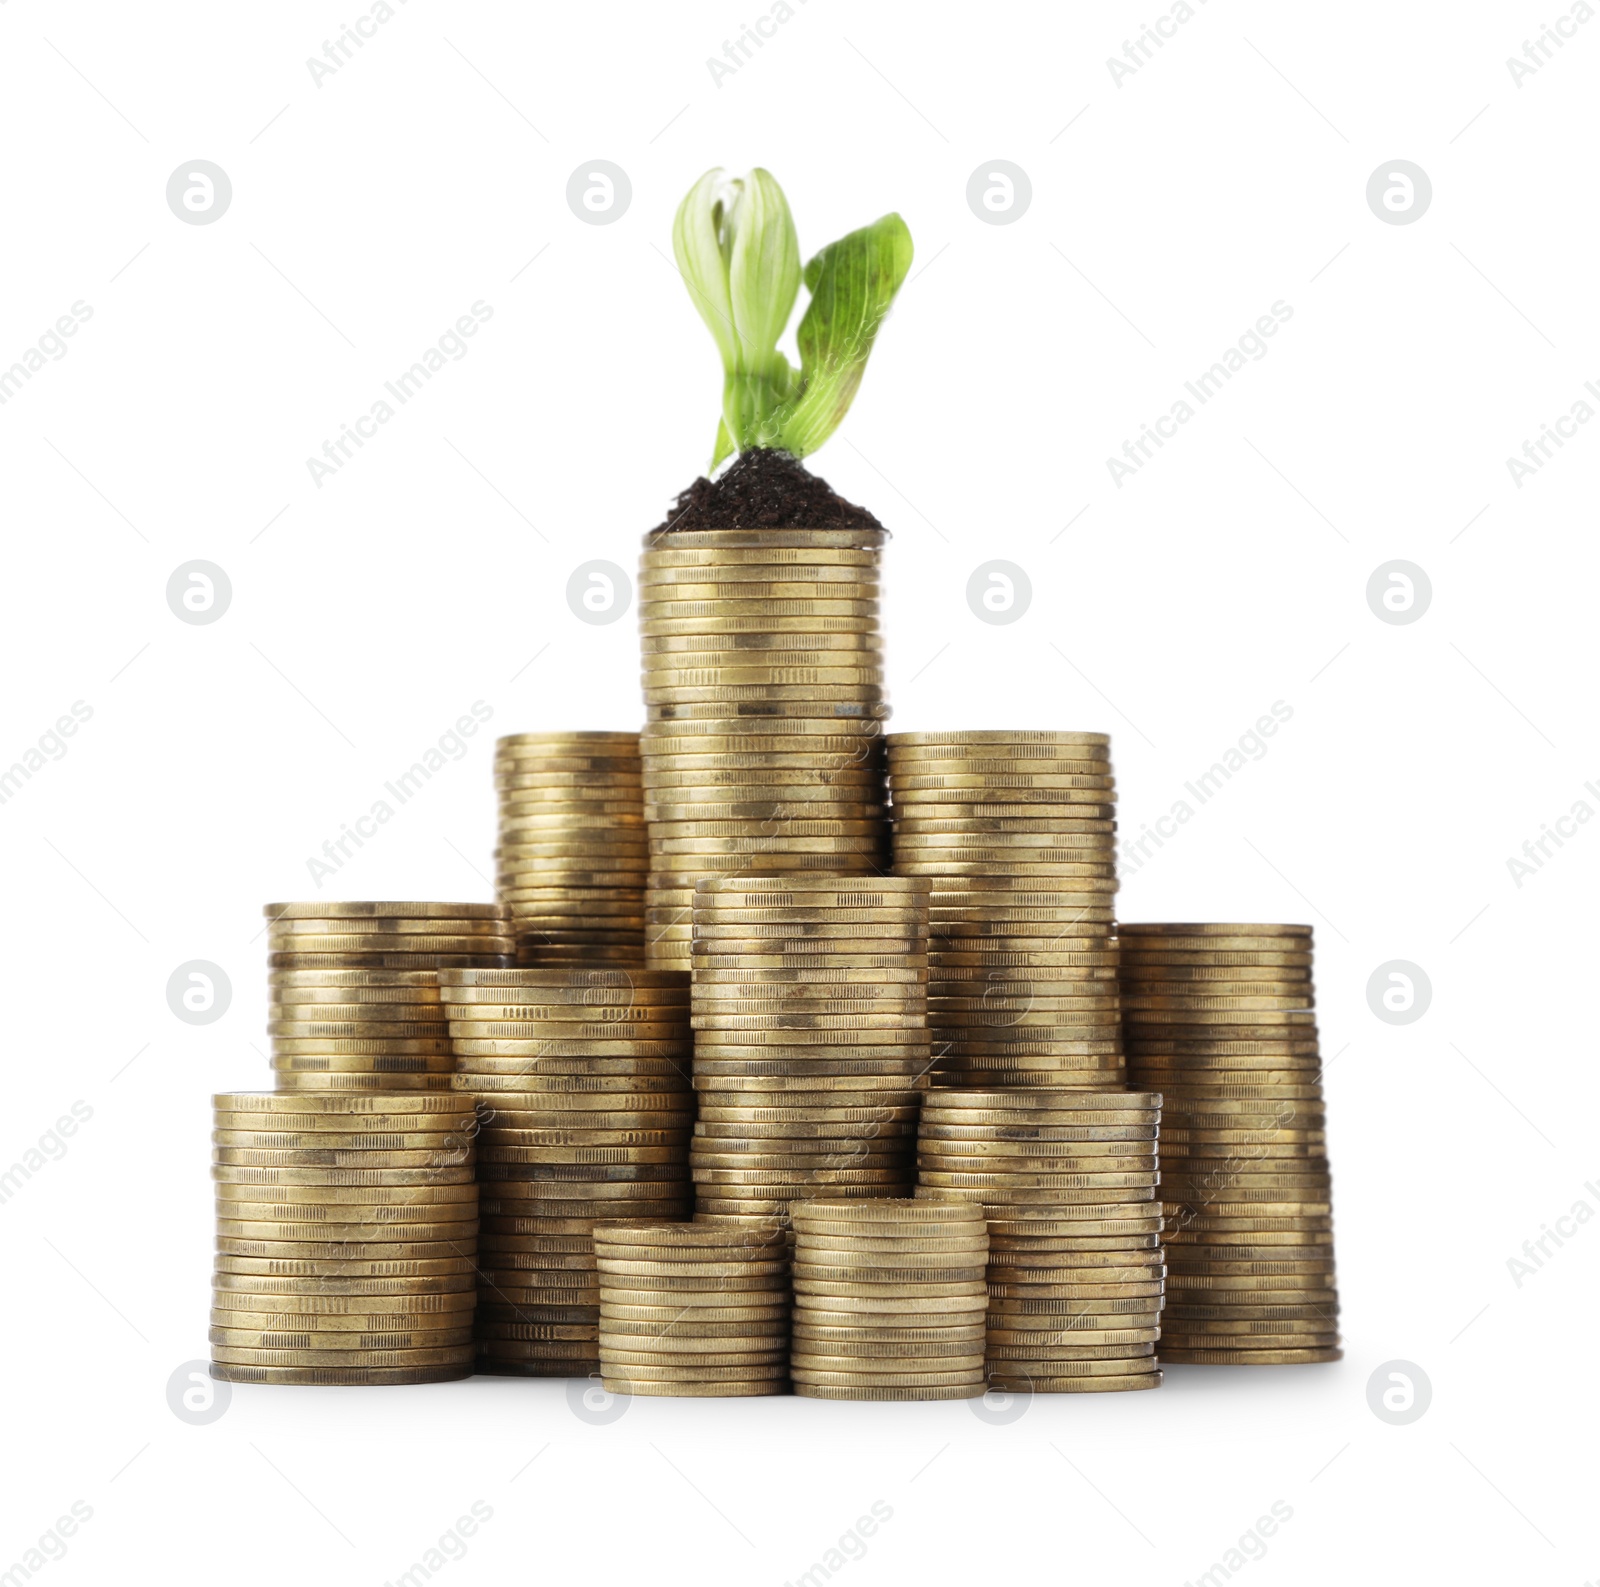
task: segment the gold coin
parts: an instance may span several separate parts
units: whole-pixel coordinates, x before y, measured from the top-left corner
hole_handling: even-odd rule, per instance
[[[419,920],[433,918],[494,921],[504,918],[499,905],[491,903],[383,902],[362,901],[358,902],[311,901],[269,903],[263,906],[263,915],[270,920],[323,919],[376,919]]]
[[[475,1279],[470,1261],[457,1261],[455,1272],[401,1276],[346,1276],[342,1274],[304,1274],[231,1271],[220,1266],[211,1278],[215,1294],[236,1293],[249,1297],[275,1296],[326,1297],[334,1300],[389,1297],[416,1298],[434,1295],[469,1294],[475,1292]]]
[[[707,564],[721,566],[790,563],[825,565],[875,565],[886,531],[708,531],[686,532],[671,530],[647,536],[642,564],[652,567],[675,567]]]
[[[273,919],[269,935],[293,943],[304,937],[316,938],[354,936],[364,940],[375,937],[385,940],[392,938],[468,937],[474,940],[503,936],[506,928],[505,911],[497,904],[492,916],[476,918],[429,917],[416,919],[387,918],[355,920],[334,916],[298,915]]]
[[[356,1276],[389,1271],[398,1263],[409,1269],[423,1264],[427,1271],[450,1271],[471,1270],[475,1240],[450,1237],[434,1241],[406,1241],[397,1237],[384,1243],[346,1243],[302,1239],[304,1229],[283,1240],[219,1235],[216,1241],[218,1267],[234,1270],[247,1263],[249,1271],[278,1272],[288,1263],[291,1271],[300,1271],[311,1265],[314,1270]]]
[[[465,1125],[459,1138],[438,1132],[354,1133],[334,1131],[292,1131],[217,1129],[212,1134],[215,1161],[267,1166],[392,1167],[444,1167],[472,1161],[472,1141]]]
[[[511,938],[503,925],[493,935],[486,933],[459,934],[442,931],[425,935],[409,935],[397,932],[340,933],[301,933],[275,928],[268,933],[268,948],[272,953],[301,955],[325,955],[337,953],[378,954],[497,954],[510,951]]]
[[[301,1368],[234,1364],[213,1360],[210,1365],[210,1376],[218,1382],[313,1385],[352,1385],[415,1384],[454,1381],[469,1377],[473,1371],[469,1357],[457,1364],[430,1368],[318,1367]]]
[[[403,1328],[456,1327],[470,1321],[476,1302],[476,1289],[470,1288],[462,1291],[379,1295],[294,1292],[279,1294],[214,1290],[211,1317],[213,1324],[233,1328],[271,1328],[276,1326],[374,1332],[390,1326]]]
[[[445,1016],[444,1007],[436,994],[428,1001],[384,1003],[370,1001],[349,1003],[302,999],[276,1000],[269,1004],[269,1020],[329,1023],[347,1022],[388,1024],[393,1023],[426,1024],[433,1031]]]
[[[476,1244],[476,1225],[469,1220],[426,1224],[387,1222],[323,1223],[307,1220],[284,1221],[219,1217],[217,1224],[217,1249],[226,1253],[263,1256],[281,1251],[282,1255],[332,1259],[348,1254],[358,1258],[366,1247],[376,1247],[386,1259],[403,1256],[471,1256]]]
[[[326,1185],[394,1187],[471,1183],[475,1174],[469,1161],[466,1165],[432,1168],[360,1168],[317,1166],[277,1166],[214,1164],[211,1171],[212,1178],[219,1183],[276,1185]]]
[[[472,1345],[417,1349],[351,1349],[347,1350],[254,1348],[219,1344],[212,1349],[213,1366],[314,1367],[408,1368],[470,1364],[473,1354]]]
[[[362,1117],[362,1127],[391,1128],[396,1121],[413,1131],[456,1130],[474,1113],[471,1099],[446,1096],[377,1097],[373,1096],[310,1097],[274,1092],[227,1092],[213,1095],[212,1101],[220,1125],[225,1115],[243,1116],[281,1115],[293,1117],[293,1129],[347,1128],[343,1120],[359,1115],[382,1115],[385,1122],[381,1125]]]

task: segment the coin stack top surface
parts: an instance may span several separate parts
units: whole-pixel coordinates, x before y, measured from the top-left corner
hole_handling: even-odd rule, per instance
[[[600,1291],[599,1349],[603,1386],[615,1393],[676,1397],[758,1396],[787,1393],[790,1308],[790,1260],[782,1229],[719,1228],[700,1223],[629,1222],[599,1223],[593,1232]]]
[[[211,1330],[212,1376],[225,1381],[294,1384],[422,1383],[463,1378],[472,1373],[477,1205],[469,1097],[409,1092],[381,1095],[240,1093],[214,1096],[213,1168],[218,1216]]]
[[[587,1375],[599,1370],[599,1283],[591,1234],[596,1221],[623,1217],[685,1219],[693,1208],[687,1156],[693,1113],[688,975],[617,967],[441,971],[439,979],[458,1063],[453,1085],[478,1106],[478,1171],[482,1196],[478,1344],[480,1369],[527,1376]]]
[[[796,875],[700,880],[695,894],[693,979],[694,1079],[700,1106],[691,1158],[699,1215],[785,1221],[788,1202],[818,1196],[866,1198],[905,1194],[915,1181],[912,1154],[917,1096],[930,1060],[926,1007],[927,882],[916,878]]]
[[[1119,1087],[1124,1083],[1114,931],[1115,863],[1115,789],[1106,734],[993,730],[894,734],[887,739],[895,872],[932,879],[929,1014],[937,1051],[934,1085]]]
[[[1312,975],[1312,929],[1303,925],[1142,923],[1122,925],[1124,1017],[1130,1067],[1139,1081],[1166,1096],[1161,1165],[1170,1276],[1163,1356],[1172,1361],[1219,1364],[1288,1364],[1332,1361],[1340,1358],[1329,1166]]]
[[[981,1208],[956,1201],[891,1199],[866,1201],[819,1199],[793,1204],[795,1305],[791,1370],[796,1395],[809,1398],[900,1401],[977,1398],[984,1393],[985,1266],[988,1246]]]
[[[577,731],[516,734],[497,740],[494,769],[499,811],[497,895],[509,912],[516,937],[518,964],[529,966],[644,963],[644,891],[648,862],[638,733]]]
[[[888,868],[881,732],[885,706],[879,619],[879,561],[883,530],[762,530],[671,531],[647,536],[640,571],[640,610],[647,723],[642,735],[646,813],[651,837],[646,941],[652,964],[688,969],[694,881],[701,876],[807,871],[868,874]]]
[[[1156,1388],[1163,1380],[1155,1354],[1164,1296],[1160,1203],[1155,1200],[1161,1097],[1141,1092],[1079,1092],[1054,1088],[1038,1090],[935,1090],[926,1097],[919,1131],[919,1198],[961,1198],[982,1206],[989,1232],[988,1381],[997,1390],[1033,1392],[1106,1392]]]
[[[280,1091],[321,1092],[448,1091],[454,1065],[435,975],[442,966],[507,965],[514,946],[502,906],[476,903],[316,901],[268,904],[271,1059]]]

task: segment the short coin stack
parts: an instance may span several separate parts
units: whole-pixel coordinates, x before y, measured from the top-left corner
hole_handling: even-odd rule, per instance
[[[318,901],[268,904],[270,1005],[268,1029],[279,1090],[310,1092],[448,1090],[453,1061],[434,974],[441,966],[508,965],[514,946],[504,912],[498,904]]]
[[[796,1395],[819,1399],[916,1401],[973,1398],[984,1394],[984,1321],[987,1242],[981,1208],[954,1201],[896,1200],[859,1201],[811,1200],[793,1205],[795,1305],[791,1370]]]
[[[1154,1388],[1162,1382],[1154,1353],[1163,1302],[1160,1202],[1155,1201],[1161,1097],[1146,1092],[1092,1093],[1059,1090],[973,1092],[940,1088],[926,1097],[919,1132],[919,1196],[981,1202],[989,1230],[988,1372],[993,1388],[1037,1392],[1100,1392]]]
[[[784,1221],[788,1202],[820,1195],[843,1198],[891,1196],[911,1190],[915,1102],[930,1060],[925,1001],[928,883],[919,879],[806,875],[701,879],[695,893],[693,983],[694,1079],[701,1106],[691,1159],[700,1214]]]
[[[453,1084],[479,1104],[478,1171],[483,1196],[478,1342],[481,1369],[531,1376],[585,1375],[597,1370],[599,1286],[590,1232],[597,1220],[625,1217],[687,1218],[691,1210],[687,1144],[693,1119],[687,976],[673,971],[549,969],[440,972],[441,988],[459,1066]]]
[[[934,1084],[1052,1086],[1093,1089],[1123,1085],[1114,928],[1115,862],[1115,793],[1106,734],[999,730],[894,734],[887,740],[896,874],[932,878],[929,1016],[938,1058]]]
[[[879,721],[885,714],[879,615],[880,530],[762,530],[669,531],[647,537],[640,572],[640,613],[648,722],[641,739],[651,855],[647,938],[650,961],[661,967],[688,968],[693,885],[698,876],[806,870],[862,874],[886,869],[888,852]]]
[[[1329,1173],[1312,977],[1312,928],[1294,924],[1123,924],[1124,1005],[1130,1067],[1138,1081],[1166,1096],[1162,1164],[1171,1294],[1162,1353],[1170,1361],[1224,1364],[1278,1364],[1330,1361],[1340,1358]]]
[[[497,740],[494,777],[499,802],[498,897],[510,912],[521,965],[644,963],[644,888],[648,865],[638,734],[627,732],[575,731],[516,734]]]
[[[600,1289],[599,1351],[603,1386],[615,1393],[678,1397],[760,1396],[786,1393],[788,1382],[790,1289],[788,1245],[781,1230],[719,1229],[698,1223],[616,1223],[597,1225],[593,1235]]]
[[[477,1197],[474,1181],[470,1099],[446,1094],[322,1095],[227,1093],[214,1096],[213,1177],[218,1200],[218,1234],[210,1333],[213,1377],[226,1381],[302,1384],[422,1383],[464,1378],[471,1373]]]

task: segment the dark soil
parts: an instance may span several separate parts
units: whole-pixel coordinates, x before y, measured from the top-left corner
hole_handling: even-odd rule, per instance
[[[843,499],[821,478],[809,472],[798,459],[783,451],[755,449],[739,455],[715,481],[702,476],[680,494],[666,520],[653,531],[743,529],[883,529],[878,520],[867,510]]]

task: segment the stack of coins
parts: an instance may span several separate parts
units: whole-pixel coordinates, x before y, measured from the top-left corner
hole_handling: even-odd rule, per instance
[[[894,1196],[911,1190],[914,1105],[930,1060],[926,1012],[927,882],[916,878],[865,878],[794,874],[781,878],[701,879],[695,895],[693,980],[694,1082],[702,1106],[691,1158],[699,1213],[784,1222],[788,1202],[820,1195],[845,1198]]]
[[[268,1027],[277,1086],[282,1091],[335,1092],[448,1090],[454,1065],[434,973],[441,967],[509,965],[514,945],[503,909],[495,904],[408,902],[338,902],[268,903],[271,1004]]]
[[[647,536],[640,574],[643,679],[649,719],[641,738],[652,866],[647,899],[649,962],[660,967],[688,968],[693,885],[699,876],[815,871],[864,874],[887,869],[888,851],[880,724],[885,715],[878,598],[881,530],[764,530],[673,531]]]
[[[974,1398],[984,1394],[985,1267],[988,1247],[981,1208],[954,1201],[892,1199],[869,1201],[811,1200],[793,1206],[795,1306],[791,1371],[796,1395],[820,1399],[881,1400],[933,1400]]]
[[[1100,1089],[1124,1084],[1113,923],[1115,795],[1106,734],[1044,731],[954,731],[890,735],[888,743],[896,874],[932,878],[929,1014],[937,1054],[934,1084]]]
[[[463,1378],[471,1374],[477,1213],[470,1098],[404,1092],[384,1096],[227,1093],[214,1097],[213,1175],[218,1199],[217,1253],[211,1319],[212,1377],[231,1382],[314,1384],[422,1383]]]
[[[518,964],[533,966],[594,963],[643,964],[644,954],[644,884],[649,865],[637,733],[583,731],[516,734],[497,740],[494,778],[499,799],[498,898],[508,909],[516,935]]]
[[[598,1370],[599,1289],[591,1233],[596,1220],[630,1217],[686,1218],[692,1209],[687,1149],[692,1118],[688,976],[672,971],[549,968],[441,972],[440,981],[458,1065],[456,1090],[478,1100],[478,1172],[483,1195],[478,1340],[480,1369],[530,1376],[586,1375]]]
[[[1163,1301],[1160,1204],[1155,1201],[1161,1096],[1144,1093],[1074,1092],[1053,1088],[1031,1092],[935,1090],[926,1097],[919,1132],[919,1196],[981,1202],[989,1230],[988,1370],[993,1388],[1037,1392],[1100,1392],[1154,1388],[1162,1383],[1155,1352]]]
[[[603,1385],[614,1393],[678,1397],[760,1396],[786,1393],[788,1384],[790,1290],[788,1245],[781,1230],[716,1229],[703,1224],[617,1222],[597,1225],[593,1236],[600,1286],[599,1352]]]
[[[1171,1294],[1162,1353],[1170,1361],[1223,1364],[1283,1364],[1340,1359],[1329,1165],[1313,991],[1311,927],[1279,924],[1144,924],[1122,925],[1125,1023],[1130,1067],[1139,1083],[1161,1091],[1166,1099],[1161,1162]]]

